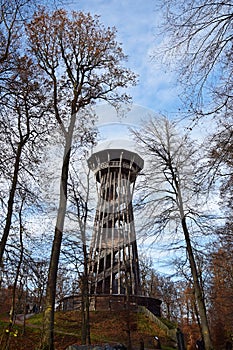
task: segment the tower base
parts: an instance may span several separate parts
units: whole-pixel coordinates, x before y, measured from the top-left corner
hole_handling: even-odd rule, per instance
[[[128,297],[125,295],[108,295],[103,294],[99,295],[92,295],[90,298],[90,311],[98,311],[105,310],[111,311],[124,310],[129,309],[133,311],[139,311],[140,305],[145,307],[156,316],[160,317],[161,315],[160,307],[161,303],[161,300],[155,298],[143,296],[131,295]],[[63,298],[60,303],[60,310],[66,311],[75,310],[81,310],[81,304],[82,300],[81,295],[75,295]]]

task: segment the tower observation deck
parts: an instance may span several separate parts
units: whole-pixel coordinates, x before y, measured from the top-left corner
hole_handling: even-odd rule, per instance
[[[115,148],[102,150],[93,154],[88,160],[88,166],[95,174],[97,186],[98,198],[90,250],[89,274],[90,278],[90,294],[121,294],[140,295],[140,280],[138,256],[134,221],[132,200],[135,183],[138,174],[143,167],[144,161],[138,154],[125,149]]]

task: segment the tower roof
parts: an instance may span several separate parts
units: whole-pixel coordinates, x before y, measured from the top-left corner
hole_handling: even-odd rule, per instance
[[[115,149],[104,149],[100,151],[93,153],[88,160],[88,164],[89,168],[95,172],[100,166],[102,164],[117,160],[127,161],[136,165],[139,171],[143,168],[144,164],[144,160],[136,153],[125,149],[119,148],[120,149],[113,148]]]

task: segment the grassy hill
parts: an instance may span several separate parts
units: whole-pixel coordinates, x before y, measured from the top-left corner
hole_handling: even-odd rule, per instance
[[[140,349],[140,344],[143,340],[145,348],[154,349],[153,336],[159,336],[162,345],[162,349],[167,350],[173,350],[172,342],[166,331],[162,329],[156,323],[143,313],[135,312],[131,312],[129,317],[127,311],[94,311],[90,313],[91,344],[113,344],[120,343],[128,346],[128,336],[130,331],[131,344],[133,349]],[[77,311],[71,311],[67,312],[57,312],[55,319],[55,342],[56,350],[64,350],[68,345],[81,343],[81,314]],[[42,315],[38,314],[26,320],[26,330],[24,334],[22,322],[17,322],[14,331],[11,335],[10,350],[35,350],[39,342],[42,330]],[[7,328],[7,315],[3,314],[0,318],[0,334],[2,343],[4,340],[4,335]],[[3,348],[1,342],[0,348]]]

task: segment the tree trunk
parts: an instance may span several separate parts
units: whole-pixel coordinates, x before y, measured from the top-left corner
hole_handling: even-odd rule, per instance
[[[88,269],[87,265],[88,261],[86,245],[84,242],[83,246],[84,262],[84,273],[82,283],[82,344],[85,345],[89,345],[91,344],[90,335],[90,326],[89,301],[88,278]]]
[[[10,230],[12,218],[15,194],[18,182],[18,177],[20,162],[22,151],[23,145],[24,147],[25,142],[20,142],[17,149],[14,167],[14,172],[10,190],[8,202],[7,207],[7,213],[5,225],[2,238],[0,244],[0,268],[3,261],[3,256],[5,249]]]
[[[4,350],[9,350],[10,346],[11,334],[14,330],[13,329],[15,321],[16,313],[16,293],[20,270],[23,259],[24,246],[23,245],[23,235],[22,214],[22,210],[24,202],[24,200],[23,199],[20,207],[19,216],[20,225],[19,223],[20,241],[20,253],[19,260],[17,265],[16,274],[13,286],[12,295],[12,299],[11,306],[9,314],[9,317],[8,332],[4,334],[6,334],[6,341],[4,346],[2,345]]]
[[[176,184],[178,205],[181,218],[182,227],[186,243],[186,248],[188,255],[193,281],[195,296],[198,308],[201,324],[201,331],[204,343],[205,343],[205,350],[213,350],[213,349],[208,322],[205,304],[203,294],[202,288],[201,288],[196,264],[191,243],[190,238],[183,207],[183,203],[180,189],[179,184],[177,180],[175,180]]]
[[[127,348],[128,350],[132,350],[131,332],[131,328],[130,307],[130,290],[131,286],[129,284],[129,278],[127,270],[126,272],[126,298],[127,316],[126,324],[127,340]]]
[[[201,329],[202,335],[205,345],[205,349],[208,350],[213,350],[210,334],[205,304],[203,296],[203,293],[199,282],[197,269],[191,245],[185,218],[183,218],[182,221],[182,225],[185,236],[186,243],[186,247],[188,254],[190,265],[192,275],[193,279],[194,289],[199,314],[201,322]]]
[[[62,241],[64,224],[66,212],[67,202],[67,192],[68,174],[69,168],[71,147],[76,115],[72,115],[68,133],[66,135],[66,141],[64,151],[62,170],[61,174],[60,183],[60,188],[59,205],[52,249],[51,253],[46,295],[44,316],[43,327],[43,333],[42,342],[40,348],[43,350],[54,350],[54,316],[55,308],[56,288],[57,276],[59,261],[61,245]]]
[[[46,298],[44,315],[43,326],[44,326],[43,330],[43,334],[42,349],[45,350],[54,350],[54,318],[55,306],[56,288],[57,274],[60,254],[60,250],[62,239],[62,231],[55,227],[55,233],[53,243],[50,262],[48,280],[46,294]],[[62,207],[57,214],[63,216]]]

